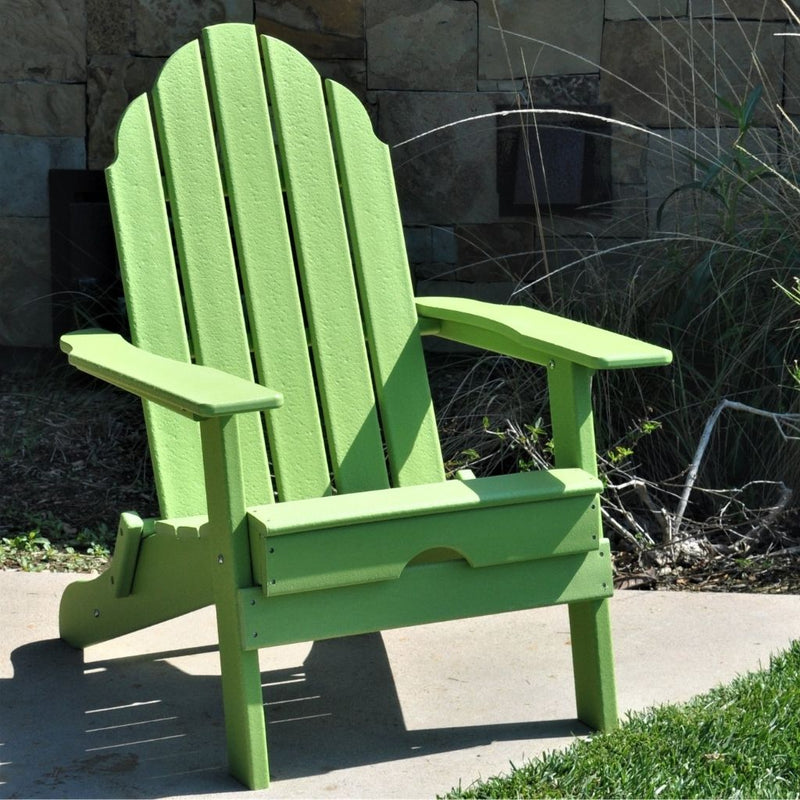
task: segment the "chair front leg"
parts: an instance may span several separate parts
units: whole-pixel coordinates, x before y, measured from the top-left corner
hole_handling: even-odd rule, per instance
[[[613,730],[618,724],[614,666],[608,599],[600,599],[569,603],[569,613],[576,700],[578,717],[590,727],[604,731]],[[593,370],[555,358],[548,367],[548,381],[556,467],[578,467],[593,475],[597,475],[597,461],[591,397]],[[597,508],[597,532],[598,546],[602,535],[601,515]],[[614,576],[610,562],[607,568],[609,585]]]
[[[261,679],[257,650],[245,651],[241,643],[237,595],[239,590],[253,585],[251,559],[246,517],[245,495],[240,455],[237,419],[231,416],[201,421],[201,431],[209,518],[208,553],[211,563],[219,642],[223,697],[230,774],[251,789],[266,788],[269,784],[266,730]]]

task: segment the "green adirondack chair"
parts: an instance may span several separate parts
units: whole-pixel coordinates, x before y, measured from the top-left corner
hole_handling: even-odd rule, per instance
[[[159,520],[122,513],[112,563],[97,579],[70,584],[59,609],[61,636],[80,648],[213,604],[216,608],[230,771],[249,788],[266,787],[269,779],[258,648],[552,604],[569,604],[578,717],[593,728],[612,729],[617,718],[607,597],[613,592],[610,552],[601,530],[590,396],[591,375],[599,369],[667,364],[671,355],[663,349],[530,309],[448,298],[413,298],[388,148],[375,137],[367,114],[355,96],[332,81],[323,82],[311,64],[286,44],[237,23],[210,27],[169,59],[151,94],[133,100],[119,125],[116,160],[106,172],[134,344],[105,331],[79,331],[61,339],[72,365],[142,397],[160,505]],[[549,385],[557,469],[504,476],[445,480],[420,337],[430,333],[544,365]]]

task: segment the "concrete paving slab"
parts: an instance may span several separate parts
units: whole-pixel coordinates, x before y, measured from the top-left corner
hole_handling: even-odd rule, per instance
[[[0,572],[0,797],[138,797],[291,798],[429,798],[499,772],[548,750],[565,746],[588,730],[574,719],[567,610],[560,607],[391,631],[376,635],[270,649],[260,653],[265,691],[273,784],[267,792],[247,792],[227,775],[213,613],[208,609],[79,653],[57,639],[57,609],[61,592],[73,575]],[[612,601],[620,708],[627,710],[684,700],[762,664],[800,635],[800,596],[619,592]]]

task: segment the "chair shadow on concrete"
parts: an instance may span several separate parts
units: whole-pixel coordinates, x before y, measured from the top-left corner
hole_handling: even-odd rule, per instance
[[[0,785],[8,797],[156,797],[202,793],[234,792],[243,788],[227,774],[219,676],[191,674],[193,656],[215,657],[215,646],[84,663],[83,654],[56,639],[21,646],[12,653],[13,678],[0,681]],[[314,643],[304,662],[295,668],[263,671],[272,781],[316,776],[337,770],[469,748],[503,740],[531,740],[588,732],[576,719],[407,730],[386,649],[379,633]],[[535,708],[535,697],[520,699]]]

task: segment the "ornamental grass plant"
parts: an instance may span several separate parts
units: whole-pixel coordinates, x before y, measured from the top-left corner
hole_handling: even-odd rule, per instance
[[[617,230],[632,207],[647,208],[648,235],[633,239],[592,239],[583,252],[562,233],[543,196],[536,203],[537,250],[531,250],[524,280],[509,273],[518,282],[512,299],[670,347],[675,355],[671,368],[598,374],[596,393],[598,448],[606,485],[605,523],[617,549],[632,554],[642,567],[664,567],[682,560],[707,562],[721,556],[742,559],[790,550],[800,537],[792,510],[800,496],[800,393],[792,372],[800,349],[799,311],[789,295],[800,273],[800,131],[785,109],[787,99],[759,59],[758,42],[749,42],[750,61],[741,64],[699,24],[675,27],[674,20],[649,20],[663,35],[662,92],[642,99],[659,105],[670,121],[667,129],[651,130],[630,119],[601,117],[614,147],[643,148],[659,181],[650,181],[651,197],[614,197],[602,207],[582,209],[588,217],[605,214],[609,230]],[[445,360],[444,370],[456,370],[454,397],[439,400],[438,410],[446,457],[452,468],[468,466],[483,473],[552,463],[543,370],[495,356],[456,354]],[[525,125],[526,135],[537,136],[537,117],[551,121],[554,109],[538,110],[533,87],[529,87],[530,104],[515,114],[505,114],[500,125]],[[503,30],[507,48],[527,38]],[[677,56],[683,59],[681,76],[669,71]],[[702,60],[714,64],[713,72],[692,68]],[[498,270],[508,262],[505,254],[492,255]],[[738,20],[726,1],[717,9]],[[713,103],[713,108],[700,108],[698,97]],[[783,3],[795,24],[800,22],[788,4]],[[485,119],[474,119],[461,125],[487,124]],[[711,115],[717,121],[711,128],[702,121]],[[800,49],[800,38],[786,44]],[[587,63],[587,72],[603,68]]]

